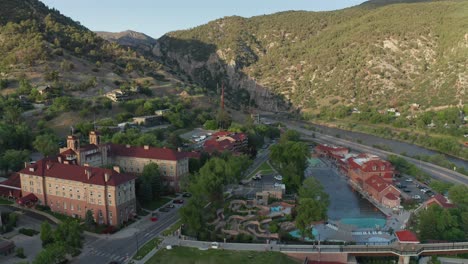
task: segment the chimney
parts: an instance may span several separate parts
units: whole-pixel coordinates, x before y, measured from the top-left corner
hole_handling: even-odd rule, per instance
[[[113,166],[113,170],[117,172],[118,173],[120,173],[120,167],[118,166]]]
[[[84,163],[83,166],[85,167],[89,167],[89,164],[88,163]]]
[[[49,163],[48,164],[47,162],[46,167],[48,171],[51,167],[51,164]]]
[[[58,156],[58,162],[61,163],[62,163],[62,157],[60,156]]]
[[[110,174],[107,172],[104,174],[105,178],[105,182],[108,182],[110,178]]]
[[[178,152],[182,152],[182,148],[180,147],[178,147],[177,150]]]
[[[147,150],[149,149],[149,145],[144,145],[144,149]]]
[[[130,148],[130,145],[128,144],[126,144],[126,148]]]
[[[24,162],[24,167],[26,168],[28,166],[28,162]]]
[[[86,168],[85,170],[85,174],[86,174],[88,181],[91,177],[91,170]]]

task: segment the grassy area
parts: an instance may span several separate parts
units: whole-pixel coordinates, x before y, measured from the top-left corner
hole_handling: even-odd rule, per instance
[[[160,244],[161,240],[160,238],[154,238],[142,246],[134,256],[133,259],[136,260],[140,260],[144,258],[148,253]]]
[[[160,198],[152,201],[148,203],[142,204],[142,208],[144,208],[148,210],[154,210],[161,207],[162,206],[171,200],[170,198],[162,197]]]
[[[256,173],[261,171],[264,174],[273,173],[274,171],[270,165],[265,161],[255,170],[249,175],[249,178],[255,175]]]
[[[170,250],[163,249],[156,253],[146,264],[194,264],[198,263],[213,264],[221,263],[226,264],[236,264],[240,263],[247,264],[261,264],[265,263],[286,264],[297,264],[298,262],[279,252],[263,252],[243,251],[213,250],[211,249],[202,251],[196,248],[176,247],[174,249]]]
[[[0,204],[2,205],[6,205],[13,204],[13,202],[2,198],[0,198]]]
[[[167,229],[162,232],[162,235],[165,236],[171,235],[173,233],[178,229],[179,229],[182,224],[182,223],[180,220],[178,221]]]

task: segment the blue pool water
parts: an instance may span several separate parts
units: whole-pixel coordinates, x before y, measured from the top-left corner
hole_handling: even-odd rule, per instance
[[[374,228],[378,227],[382,228],[386,225],[386,220],[381,218],[343,218],[340,220],[343,224],[352,225],[353,225],[359,228]]]
[[[288,233],[290,234],[290,235],[296,238],[301,238],[300,232],[299,230],[295,230]],[[318,237],[318,233],[316,229],[314,227],[312,230],[312,233],[314,237]],[[306,241],[313,241],[309,238],[305,238]]]
[[[270,208],[270,212],[279,212],[283,209],[282,208],[281,206],[276,206],[278,207],[272,207]]]

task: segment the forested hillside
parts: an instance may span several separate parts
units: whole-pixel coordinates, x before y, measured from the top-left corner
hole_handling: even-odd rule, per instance
[[[1,88],[19,88],[19,80],[24,79],[32,82],[33,86],[46,83],[64,91],[76,91],[83,92],[93,88],[97,88],[99,82],[102,87],[117,88],[117,84],[129,81],[135,78],[153,75],[162,66],[156,62],[140,56],[134,51],[104,40],[91,31],[69,18],[62,15],[56,10],[50,9],[41,2],[36,0],[0,0],[0,63],[0,79],[4,80]],[[97,90],[93,90],[90,95],[97,94]]]
[[[344,105],[358,107],[364,104],[379,108],[396,107],[408,109],[411,103],[420,104],[423,109],[437,106],[458,105],[468,98],[463,88],[468,85],[468,74],[466,70],[468,63],[468,1],[408,1],[417,3],[401,3],[385,4],[381,1],[371,1],[360,6],[332,12],[286,12],[250,18],[226,17],[192,29],[168,33],[159,40],[156,53],[168,63],[175,65],[192,79],[214,89],[217,83],[225,82],[229,88],[230,99],[239,105],[252,105],[271,110],[278,108],[278,98],[284,97],[286,102],[292,103],[294,107],[318,112],[324,106]]]

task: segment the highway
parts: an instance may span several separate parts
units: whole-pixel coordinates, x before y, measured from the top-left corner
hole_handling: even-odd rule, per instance
[[[404,156],[396,153],[374,148],[351,141],[319,133],[315,131],[311,131],[302,127],[303,123],[296,121],[291,121],[282,119],[281,122],[291,129],[293,129],[301,133],[306,140],[312,140],[321,143],[333,144],[345,146],[359,152],[364,152],[376,155],[385,158],[389,155],[394,155],[402,157],[419,167],[422,171],[426,172],[436,179],[457,184],[463,184],[468,185],[468,177],[460,173],[429,163]],[[315,133],[315,138],[311,136]]]

